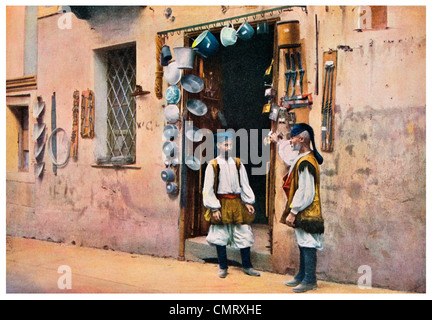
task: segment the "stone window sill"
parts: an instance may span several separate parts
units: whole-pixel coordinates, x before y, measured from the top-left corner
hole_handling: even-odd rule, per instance
[[[97,163],[93,164],[92,163],[91,167],[96,168],[116,169],[133,169],[137,170],[141,169],[141,166],[133,164],[129,165],[122,165],[104,164],[95,164]]]

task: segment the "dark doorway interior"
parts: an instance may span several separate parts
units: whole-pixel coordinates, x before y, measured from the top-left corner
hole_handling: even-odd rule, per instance
[[[263,141],[262,129],[270,129],[270,121],[267,114],[262,114],[262,110],[267,101],[264,95],[266,87],[264,84],[264,76],[267,69],[271,64],[274,54],[274,25],[271,25],[269,34],[263,35],[259,35],[255,34],[252,39],[245,41],[239,39],[235,45],[221,49],[221,63],[222,67],[223,91],[222,98],[224,114],[227,122],[227,128],[231,128],[236,131],[243,128],[249,131],[252,129],[258,129],[258,144],[249,145],[249,152],[253,148],[258,148],[258,155],[262,155],[262,146],[261,142]],[[252,166],[260,167],[264,164],[252,164],[249,154],[249,158],[245,166],[249,176],[250,184],[255,194],[256,198],[255,208],[257,213],[255,223],[267,224],[268,220],[266,216],[266,175],[251,175]],[[237,147],[238,157],[240,155]],[[241,159],[245,162],[246,159]]]
[[[252,39],[245,41],[239,39],[233,46],[225,47],[221,45],[217,53],[207,60],[198,55],[193,70],[185,70],[186,74],[194,74],[202,78],[206,88],[198,94],[184,92],[183,98],[185,103],[190,99],[198,99],[204,102],[208,108],[208,112],[203,116],[196,116],[188,111],[186,120],[193,121],[194,126],[211,130],[214,134],[219,129],[247,130],[250,138],[250,129],[257,130],[258,134],[257,143],[253,144],[257,156],[262,156],[262,129],[270,130],[271,122],[268,117],[268,113],[262,115],[262,110],[267,101],[265,97],[265,91],[264,76],[274,57],[274,24],[269,24],[269,33],[265,35],[254,35]],[[186,168],[183,178],[184,185],[188,187],[184,192],[184,230],[185,239],[207,235],[209,224],[203,219],[204,207],[202,203],[202,188],[204,181],[204,173],[207,165],[203,165],[199,171],[194,171]],[[248,173],[250,184],[256,196],[255,208],[257,213],[255,221],[256,228],[263,227],[264,238],[268,237],[268,230],[269,220],[266,213],[269,204],[266,199],[269,175],[251,175],[253,166],[265,169],[266,163],[259,163],[251,164],[250,153],[247,159],[242,159]],[[191,46],[194,38],[199,35],[188,35],[185,44]],[[212,32],[216,38],[220,38],[220,30]],[[241,150],[237,147],[237,157],[243,157]],[[268,240],[260,241],[264,246],[268,246]],[[199,142],[194,144],[194,150],[200,147]],[[249,154],[252,149],[249,142]]]

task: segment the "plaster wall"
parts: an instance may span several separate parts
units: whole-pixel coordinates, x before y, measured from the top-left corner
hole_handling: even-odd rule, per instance
[[[425,114],[426,110],[425,69],[426,52],[425,7],[394,7],[388,6],[388,30],[354,32],[357,25],[357,8],[351,7],[311,7],[309,21],[317,13],[320,21],[319,52],[335,49],[340,45],[349,45],[353,51],[338,51],[335,115],[335,150],[330,153],[322,153],[324,160],[321,170],[321,189],[323,214],[326,222],[325,247],[318,255],[318,272],[321,277],[330,280],[356,283],[362,274],[357,272],[362,265],[370,266],[372,274],[373,285],[402,290],[425,292],[425,283],[426,197],[425,193],[426,145],[425,137],[426,127]],[[298,252],[293,231],[276,222],[274,234],[274,266],[281,272],[289,271],[293,273],[298,264]],[[314,24],[301,21],[302,35],[306,40],[309,70],[314,70]],[[320,96],[314,96],[314,105],[310,113],[309,122],[316,131],[321,127],[321,107],[323,78],[320,74]],[[285,196],[277,184],[276,219],[278,220],[285,204]],[[279,161],[277,177],[282,177],[284,169]],[[317,146],[321,142],[318,133]]]
[[[300,20],[308,73],[308,92],[314,92],[315,62],[315,13],[320,21],[319,58],[322,64],[322,52],[348,44],[353,51],[339,50],[336,88],[335,151],[323,154],[324,163],[321,167],[321,183],[322,205],[326,222],[325,249],[319,253],[318,271],[320,279],[356,283],[359,277],[358,268],[363,265],[371,266],[374,285],[395,289],[421,292],[425,290],[425,158],[425,111],[426,99],[425,83],[426,39],[424,7],[388,7],[388,30],[356,32],[358,11],[356,7],[308,7],[308,15],[299,9],[280,14],[282,20]],[[35,185],[35,211],[31,214],[18,210],[8,215],[8,234],[46,239],[86,246],[165,256],[177,257],[179,252],[179,234],[180,198],[167,196],[160,173],[164,168],[162,154],[164,118],[162,105],[166,102],[155,97],[154,88],[156,65],[155,42],[156,32],[207,22],[266,9],[262,7],[231,7],[225,15],[219,7],[173,7],[174,22],[165,18],[163,6],[125,11],[121,14],[103,14],[87,21],[72,16],[71,29],[58,29],[60,14],[38,19],[38,93],[46,102],[49,111],[51,95],[56,91],[57,103],[57,126],[64,128],[70,137],[72,129],[72,95],[74,90],[96,90],[96,105],[103,105],[106,98],[101,92],[101,64],[99,51],[126,43],[135,43],[137,50],[137,83],[153,94],[137,97],[137,162],[134,167],[125,169],[99,168],[93,166],[104,140],[104,131],[97,131],[94,139],[79,139],[78,161],[71,160],[54,175],[49,157],[45,155],[46,164],[44,175]],[[278,222],[286,201],[280,183],[286,169],[278,159],[276,170],[276,213],[273,234],[273,265],[276,272],[294,272],[298,264],[298,252],[292,230]],[[314,129],[321,127],[322,69],[320,64],[320,95],[314,95],[314,105],[310,111],[299,113],[298,120],[309,122]],[[171,47],[183,45],[183,36],[174,34],[166,42]],[[96,116],[97,128],[106,125],[102,113]],[[8,70],[19,70],[14,57]],[[44,122],[51,123],[50,112],[45,112]],[[281,72],[280,87],[285,82]]]
[[[25,6],[6,6],[6,44],[7,42],[6,51],[6,79],[18,78],[24,76],[24,57],[25,35],[25,13],[26,9]]]

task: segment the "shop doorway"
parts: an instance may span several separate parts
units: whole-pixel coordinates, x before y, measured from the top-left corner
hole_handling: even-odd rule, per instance
[[[271,251],[271,231],[274,208],[274,192],[274,181],[270,178],[274,175],[271,168],[267,174],[253,174],[253,167],[274,168],[270,163],[275,160],[273,147],[269,158],[265,159],[265,163],[252,163],[250,153],[253,147],[256,154],[262,156],[262,143],[264,136],[271,128],[271,122],[268,117],[268,113],[262,113],[264,105],[268,102],[265,96],[266,87],[264,80],[265,73],[272,64],[274,69],[277,64],[277,51],[275,47],[275,21],[269,23],[269,33],[264,35],[255,34],[252,39],[245,41],[239,39],[235,45],[228,47],[221,46],[217,54],[208,59],[198,56],[194,70],[189,72],[202,78],[205,84],[205,89],[199,94],[184,94],[184,103],[189,99],[200,99],[209,107],[206,116],[198,117],[186,112],[185,120],[193,121],[194,126],[210,129],[215,133],[220,129],[246,130],[249,134],[249,158],[245,159],[237,147],[237,156],[241,158],[248,173],[250,184],[256,196],[255,208],[257,213],[253,226],[258,245],[264,250]],[[209,225],[203,219],[204,208],[202,204],[202,188],[206,166],[204,163],[199,171],[186,170],[183,175],[184,188],[183,192],[184,208],[183,212],[184,230],[184,239],[207,236]],[[185,46],[191,46],[194,38],[199,34],[186,36]],[[220,30],[211,30],[216,37],[220,38]],[[251,143],[251,131],[255,131],[256,139]],[[277,83],[273,83],[273,87],[277,89]],[[278,79],[274,74],[273,79]],[[199,143],[193,147],[199,147]]]

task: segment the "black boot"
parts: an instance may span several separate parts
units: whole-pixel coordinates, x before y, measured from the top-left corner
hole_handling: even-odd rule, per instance
[[[250,253],[250,247],[246,247],[248,248],[244,248],[240,249],[242,261],[243,271],[246,274],[252,276],[260,276],[260,274],[258,271],[254,270],[251,262]]]

